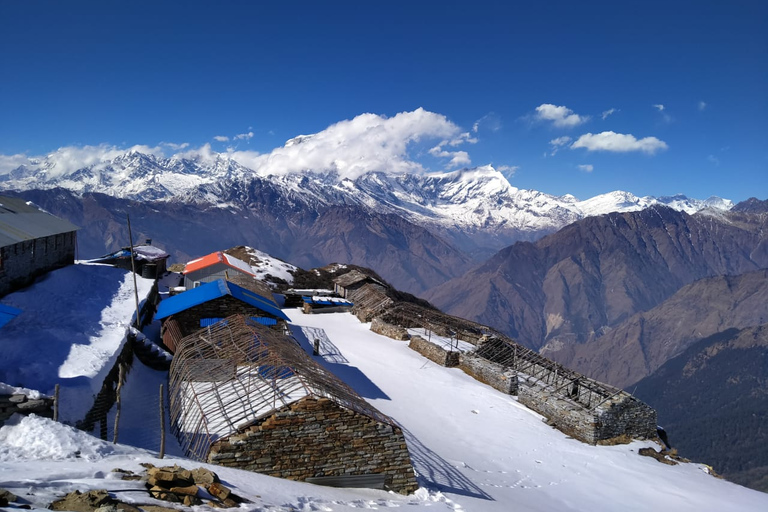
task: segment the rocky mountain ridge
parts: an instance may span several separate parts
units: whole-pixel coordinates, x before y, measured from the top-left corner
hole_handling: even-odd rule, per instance
[[[194,204],[204,208],[245,210],[268,194],[274,214],[279,215],[286,211],[307,210],[318,211],[327,207],[352,206],[386,214],[394,214],[431,231],[478,261],[518,240],[534,240],[582,218],[617,211],[636,211],[653,204],[663,204],[691,213],[707,208],[727,210],[733,206],[730,201],[714,197],[704,200],[691,199],[681,195],[668,197],[637,197],[627,192],[616,191],[581,201],[570,195],[559,196],[513,187],[502,173],[490,166],[429,174],[369,172],[352,179],[341,176],[332,169],[309,169],[303,172],[266,175],[241,163],[228,153],[182,154],[166,157],[134,150],[107,155],[82,167],[55,153],[21,166],[0,177],[0,188],[21,191],[62,188],[78,194],[97,193],[128,200]]]

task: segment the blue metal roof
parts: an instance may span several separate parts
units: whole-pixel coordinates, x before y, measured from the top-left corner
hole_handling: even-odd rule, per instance
[[[277,307],[267,299],[226,280],[219,279],[189,290],[161,301],[157,310],[156,319],[162,319],[218,298],[229,295],[267,313],[284,320],[289,321],[288,317]]]
[[[17,316],[22,313],[22,310],[13,307],[0,304],[0,328],[2,327],[12,320]]]

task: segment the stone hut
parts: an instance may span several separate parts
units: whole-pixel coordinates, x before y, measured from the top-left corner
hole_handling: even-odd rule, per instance
[[[226,280],[220,279],[202,285],[165,299],[159,305],[154,319],[162,320],[161,336],[164,344],[171,352],[175,352],[178,343],[182,338],[224,318],[236,314],[246,315],[263,324],[282,328],[289,319],[277,306],[271,296],[265,297]]]
[[[377,285],[378,288],[385,290],[386,286],[378,280],[356,269],[354,269],[338,277],[333,280],[335,293],[344,298],[348,298],[354,302],[354,300],[351,296],[354,292],[367,284],[372,284]]]
[[[309,356],[292,339],[237,314],[181,340],[170,369],[169,387],[172,428],[188,456],[203,461],[295,480],[320,481],[333,478],[337,485],[348,485],[356,481],[378,482],[387,489],[402,493],[414,492],[417,485],[403,433],[394,421],[377,410]]]
[[[67,221],[56,217],[19,198],[0,196],[0,297],[29,284],[39,276],[45,273],[74,263],[76,248],[76,233],[79,228]]]
[[[230,275],[237,274],[247,276],[255,280],[257,278],[251,266],[241,260],[223,252],[217,251],[187,263],[183,272],[184,276],[184,286],[188,289],[194,288],[203,284],[221,279],[229,279]]]
[[[490,337],[483,340],[473,354],[461,355],[460,368],[477,379],[505,392],[518,395],[519,402],[546,417],[549,423],[565,433],[584,442],[594,444],[625,436],[641,439],[656,439],[657,415],[654,409],[625,391],[584,376],[542,356],[534,351],[503,337]]]

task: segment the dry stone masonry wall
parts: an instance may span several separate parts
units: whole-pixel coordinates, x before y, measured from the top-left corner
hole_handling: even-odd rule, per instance
[[[408,340],[410,336],[405,328],[388,323],[378,318],[373,318],[371,325],[370,330],[378,334],[397,340],[403,341]]]
[[[454,367],[459,365],[459,352],[455,352],[447,351],[442,347],[426,340],[419,336],[413,336],[409,344],[409,348],[413,349],[432,361],[442,366],[449,367]]]
[[[399,427],[379,422],[372,418],[345,408],[328,399],[308,397],[278,410],[236,433],[212,444],[207,461],[220,465],[239,468],[293,480],[303,480],[314,477],[373,474],[385,474],[385,488],[405,494],[416,491],[417,485],[403,433]]]
[[[34,414],[46,417],[53,417],[53,405],[54,399],[50,397],[31,398],[24,394],[8,394],[4,395],[0,395],[0,426],[14,414],[18,413],[23,415]]]
[[[518,395],[518,381],[516,373],[500,365],[479,357],[469,354],[463,354],[460,358],[459,367],[466,373],[477,380],[490,386],[506,394],[514,395]]]

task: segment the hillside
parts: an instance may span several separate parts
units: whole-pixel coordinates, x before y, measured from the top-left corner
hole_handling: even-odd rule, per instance
[[[562,362],[566,361],[575,363],[579,370],[597,379],[626,388],[652,373],[670,359],[680,354],[693,344],[702,339],[732,328],[741,329],[763,324],[768,318],[768,268],[733,276],[719,276],[701,279],[683,287],[671,297],[652,309],[637,314],[605,332],[602,336],[594,337],[582,344],[563,344],[559,350],[541,350],[544,354]]]
[[[532,348],[555,352],[568,345],[583,344],[601,335],[637,313],[651,309],[670,297],[683,286],[703,277],[740,274],[768,267],[768,217],[764,214],[701,212],[693,216],[664,207],[655,206],[639,212],[617,213],[584,219],[534,243],[520,242],[508,247],[466,274],[430,291],[425,298],[447,312],[468,318],[502,330]],[[562,359],[566,363],[578,368],[578,360]]]
[[[764,325],[739,329],[731,328],[700,340],[676,357],[672,358],[650,375],[636,384],[635,394],[656,408],[662,425],[670,432],[670,440],[682,455],[698,461],[706,461],[728,479],[768,493],[768,432],[765,427],[768,421],[768,325]]]

